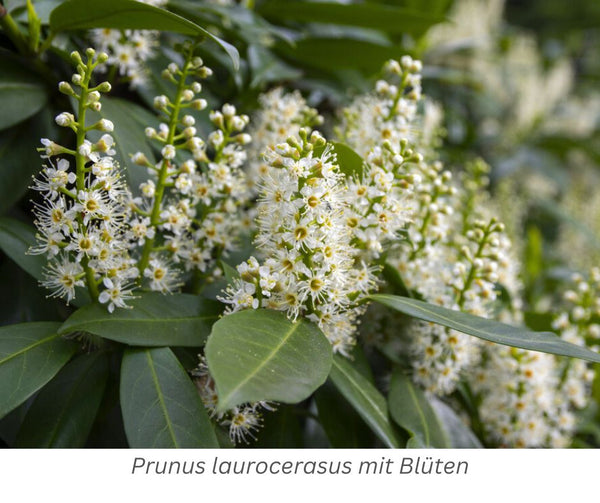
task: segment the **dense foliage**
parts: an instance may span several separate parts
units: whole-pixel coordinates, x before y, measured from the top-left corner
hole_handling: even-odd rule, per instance
[[[6,0],[0,8],[0,264],[2,293],[0,339],[0,439],[10,447],[542,447],[599,446],[600,200],[598,193],[600,95],[597,90],[599,15],[594,2],[574,2],[586,17],[569,16],[557,2],[535,2],[528,8],[498,0],[357,1],[25,0]],[[534,30],[536,17],[556,22],[560,31]]]

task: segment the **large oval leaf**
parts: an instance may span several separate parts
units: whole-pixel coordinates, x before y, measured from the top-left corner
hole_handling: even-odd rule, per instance
[[[73,354],[78,346],[74,342],[65,340],[56,333],[61,323],[47,322],[35,322],[0,327],[0,418],[15,408],[41,388],[61,369]]]
[[[393,448],[400,447],[399,439],[391,424],[389,419],[387,403],[383,395],[377,390],[373,384],[351,365],[349,361],[340,355],[336,355],[333,360],[330,378],[336,387],[383,443],[387,446]]]
[[[269,400],[287,403],[295,403],[305,399],[325,382],[331,366],[333,348],[316,324],[304,320],[293,323],[283,313],[271,310],[245,310],[225,316],[214,325],[206,346],[206,355],[210,371],[215,381],[219,398],[219,410],[224,411],[242,403]]]
[[[144,292],[129,303],[132,309],[118,309],[111,313],[107,311],[106,306],[95,303],[84,306],[71,315],[59,329],[59,333],[87,332],[109,339],[135,346],[186,346],[199,347],[205,342],[212,325],[217,320],[223,306],[218,302],[188,294],[176,294],[166,296],[156,292]]]
[[[45,104],[47,100],[47,93],[42,82],[35,74],[28,72],[23,64],[4,56],[0,68],[0,121],[0,130],[10,127],[30,117],[39,111]]]
[[[120,391],[122,411],[127,438],[131,448],[218,448],[218,443],[212,425],[195,387],[172,351],[167,348],[154,348],[152,349],[129,349],[125,351],[122,362]]]
[[[108,376],[108,359],[106,354],[97,352],[79,356],[64,367],[57,375],[36,397],[28,411],[17,437],[17,447],[70,448],[84,447],[101,402]]]
[[[395,422],[411,434],[411,440],[410,445],[414,447],[431,447],[446,448],[451,447],[447,434],[424,392],[413,384],[410,378],[397,369],[392,376],[388,400],[390,413]]]
[[[378,302],[410,316],[426,321],[442,325],[456,330],[488,341],[510,346],[564,356],[573,357],[600,363],[600,355],[586,348],[562,340],[556,334],[549,332],[535,332],[457,311],[410,298],[381,294],[376,294],[369,297]]]
[[[225,50],[232,60],[235,68],[239,68],[239,55],[237,50],[230,44],[220,39],[192,21],[163,9],[133,0],[68,0],[53,10],[50,16],[50,27],[55,32],[71,30],[80,30],[97,28],[135,29],[170,31],[193,36],[203,35],[213,40]]]

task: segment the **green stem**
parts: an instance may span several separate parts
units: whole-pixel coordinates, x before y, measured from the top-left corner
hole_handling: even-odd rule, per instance
[[[490,222],[484,231],[484,234],[479,244],[476,252],[471,262],[471,266],[466,280],[465,281],[463,288],[460,293],[457,301],[458,307],[462,310],[465,300],[465,296],[474,281],[477,270],[474,263],[475,260],[481,257],[489,236],[491,233],[491,229],[492,223]]]
[[[176,93],[168,126],[168,134],[164,144],[168,145],[172,145],[177,131],[183,91],[185,90],[187,77],[191,60],[193,55],[193,49],[190,49],[185,60]],[[156,227],[161,223],[160,218],[160,211],[162,204],[170,160],[163,159],[158,175],[153,206],[150,214],[151,226]],[[140,282],[149,263],[151,252],[154,246],[155,237],[151,238],[146,238],[138,266]]]
[[[21,54],[29,56],[31,53],[27,39],[20,30],[18,26],[12,17],[8,12],[4,6],[0,5],[0,26],[16,47]]]
[[[85,189],[85,174],[86,170],[85,166],[86,160],[84,156],[79,153],[79,149],[85,142],[86,102],[89,90],[88,90],[92,72],[94,67],[90,57],[81,86],[81,93],[78,105],[78,122],[75,157],[76,159],[76,182],[77,192]],[[82,262],[82,266],[85,272],[87,287],[93,302],[98,300],[99,293],[93,270],[89,265],[89,257],[83,257]],[[81,231],[85,229],[81,215],[77,216]]]

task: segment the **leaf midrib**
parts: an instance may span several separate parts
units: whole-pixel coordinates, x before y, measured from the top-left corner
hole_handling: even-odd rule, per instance
[[[23,354],[35,348],[36,347],[46,343],[61,336],[57,333],[50,336],[40,340],[38,340],[34,343],[21,349],[5,358],[0,360],[0,366],[7,362],[14,358]]]
[[[229,391],[229,393],[219,399],[220,404],[227,403],[230,398],[234,395],[251,379],[256,376],[265,365],[273,359],[279,350],[288,340],[301,325],[301,323],[294,323],[292,326],[283,337],[281,341],[277,344],[266,358],[251,372],[235,387]]]
[[[90,325],[96,326],[105,324],[109,324],[117,322],[120,323],[153,323],[195,321],[204,321],[212,319],[218,319],[219,315],[212,315],[210,316],[195,316],[172,318],[122,318],[86,321],[63,327],[59,330],[59,334],[67,333],[68,331],[79,330]]]
[[[420,403],[415,393],[412,384],[413,383],[409,383],[408,388],[409,393],[416,407],[416,409],[423,425],[424,432],[425,436],[424,441],[425,439],[425,444],[428,448],[430,445],[430,435],[428,425],[423,411]],[[416,436],[415,432],[412,432],[413,436]]]
[[[430,311],[426,307],[419,305],[413,303],[414,299],[405,299],[398,297],[382,294],[371,296],[374,300],[381,299],[400,303],[424,314],[429,319],[423,318],[426,321],[434,323],[443,324],[436,320],[442,320],[446,323],[448,327],[473,336],[495,343],[507,344],[507,342],[502,343],[497,341],[503,337],[511,339],[511,345],[527,350],[544,352],[552,354],[557,354],[556,350],[550,351],[552,345],[557,345],[560,347],[568,348],[579,357],[572,354],[563,356],[576,357],[590,361],[600,363],[600,355],[596,355],[591,351],[586,348],[575,345],[561,339],[555,334],[551,332],[538,332],[527,330],[521,331],[525,334],[544,334],[554,336],[557,340],[549,341],[537,341],[533,344],[528,344],[526,339],[520,340],[516,337],[509,334],[499,334],[477,327],[473,327],[434,311]],[[518,328],[493,320],[487,320],[488,322],[496,324],[506,329],[520,330]],[[460,311],[456,311],[458,315],[465,314]],[[413,314],[413,317],[419,317]]]
[[[365,394],[362,387],[352,378],[350,374],[345,371],[337,362],[334,357],[333,363],[338,371],[342,373],[358,391],[362,397],[366,399],[367,403],[371,405],[379,416],[379,420],[384,422],[384,424],[388,423],[386,416],[381,409],[369,396]],[[390,441],[389,440],[391,447],[397,447]],[[385,434],[386,438],[388,437],[388,433]],[[380,430],[382,425],[379,425]]]
[[[158,377],[154,364],[152,357],[149,350],[145,350],[146,355],[148,362],[148,364],[157,393],[159,404],[163,413],[169,434],[170,435],[174,445],[174,447],[179,448],[179,444],[176,437],[171,420],[170,419]]]

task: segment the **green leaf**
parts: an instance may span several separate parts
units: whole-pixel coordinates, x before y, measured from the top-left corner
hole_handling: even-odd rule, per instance
[[[280,43],[275,46],[276,51],[283,56],[305,67],[312,68],[329,72],[341,69],[351,69],[371,74],[380,70],[385,61],[392,58],[396,58],[405,51],[400,47],[367,41],[335,37],[312,37],[298,40],[293,48],[284,43]]]
[[[442,325],[447,327],[488,341],[530,350],[565,356],[573,357],[595,362],[600,362],[600,355],[586,348],[567,342],[550,332],[535,332],[453,310],[414,299],[382,294],[370,295],[370,298],[407,315],[426,321]]]
[[[71,315],[59,329],[59,333],[87,332],[122,343],[137,346],[188,346],[199,347],[204,343],[212,325],[218,319],[222,305],[218,302],[188,294],[175,294],[166,296],[156,292],[144,292],[129,303],[132,309],[117,309],[112,314],[108,312],[106,306],[95,303],[84,306]]]
[[[263,84],[288,80],[294,80],[300,77],[303,73],[298,69],[293,67],[283,62],[270,51],[259,45],[250,45],[248,48],[248,61],[252,74],[252,79],[250,83],[250,88],[258,88]]]
[[[444,430],[447,434],[451,448],[483,448],[482,444],[473,432],[457,414],[451,407],[433,395],[429,401]]]
[[[388,409],[384,396],[357,370],[353,367],[349,361],[340,355],[336,355],[333,360],[330,378],[335,386],[358,413],[375,434],[387,447],[396,448],[400,447],[400,442],[389,420]]]
[[[115,140],[116,157],[122,168],[126,168],[125,173],[129,185],[133,192],[138,193],[140,184],[147,181],[149,177],[146,167],[135,165],[129,157],[139,151],[146,155],[150,162],[154,163],[154,155],[144,131],[146,127],[156,124],[158,120],[154,115],[143,108],[129,101],[117,98],[103,97],[102,104],[101,116],[112,121],[114,125],[114,131],[112,135]]]
[[[126,349],[122,360],[120,390],[122,411],[126,435],[131,448],[218,448],[218,443],[212,425],[198,393],[194,385],[171,350],[167,348]]]
[[[10,127],[32,116],[44,107],[47,101],[47,92],[40,78],[35,74],[27,70],[23,63],[3,55],[0,67],[0,118],[0,130]]]
[[[223,271],[227,284],[232,284],[234,280],[235,279],[240,277],[239,273],[236,269],[225,262],[224,261],[220,261],[220,265]]]
[[[364,162],[361,156],[344,143],[338,142],[332,142],[333,148],[337,156],[337,161],[340,167],[340,171],[349,177],[359,176],[362,175]]]
[[[102,399],[108,375],[108,358],[106,354],[98,352],[79,356],[64,367],[36,397],[28,411],[17,437],[16,446],[30,448],[79,448],[84,446],[92,427]]]
[[[306,22],[329,23],[341,25],[357,26],[379,30],[394,34],[404,34],[421,35],[432,25],[444,21],[444,17],[437,14],[420,12],[416,10],[393,6],[361,3],[343,4],[335,2],[310,2],[288,1],[283,9],[280,2],[273,0],[258,5],[257,11],[268,19],[282,19],[297,22]]]
[[[0,417],[4,416],[23,402],[46,384],[65,364],[73,354],[78,346],[74,343],[63,339],[57,332],[60,324],[52,322],[34,322],[0,327]]]
[[[251,443],[252,447],[263,448],[299,448],[302,444],[302,430],[299,415],[296,411],[294,405],[280,405],[275,412],[265,412],[264,417],[263,426],[257,434],[257,439],[256,443]]]
[[[345,174],[348,177],[360,176],[363,171],[363,166],[364,162],[361,156],[347,145],[341,142],[328,142],[327,144],[337,156],[337,162],[341,172]],[[322,147],[316,147],[314,154],[317,155],[321,155],[327,146]]]
[[[46,293],[37,282],[10,260],[5,260],[0,267],[0,277],[2,281],[0,285],[0,297],[2,301],[0,305],[0,318],[3,324],[12,324],[39,321],[51,321],[64,319],[64,307],[58,300],[46,298]]]
[[[333,385],[331,382],[328,382],[316,391],[315,396],[315,401],[318,413],[319,421],[325,432],[332,448],[365,448],[372,447],[374,438],[372,432],[355,410]]]
[[[395,422],[410,433],[412,438],[411,446],[417,447],[432,447],[445,448],[450,447],[450,443],[441,423],[424,392],[413,384],[409,377],[403,374],[400,370],[395,370],[392,376],[388,400],[390,413]]]
[[[0,187],[0,213],[6,213],[26,192],[28,188],[32,183],[32,176],[39,172],[43,163],[36,149],[40,146],[40,138],[56,138],[53,118],[49,107],[45,107],[42,111],[23,123],[5,132],[0,140],[0,176],[2,180]]]
[[[225,50],[231,59],[236,70],[239,66],[239,55],[237,49],[230,44],[220,39],[192,21],[163,9],[132,0],[68,0],[53,10],[50,16],[50,27],[52,31],[57,32],[73,30],[83,30],[95,28],[138,29],[169,31],[192,36],[206,36],[214,41]]]
[[[332,351],[330,343],[316,325],[305,320],[290,322],[284,313],[262,309],[241,311],[225,316],[214,325],[205,350],[209,368],[215,381],[219,400],[219,410],[226,410],[245,402],[268,401],[295,403],[305,399],[324,383],[331,367]]]
[[[43,277],[43,269],[46,263],[46,258],[41,255],[28,255],[27,253],[30,247],[36,245],[35,234],[35,228],[31,226],[10,218],[4,217],[0,217],[0,249],[18,265],[33,277],[40,281]]]

